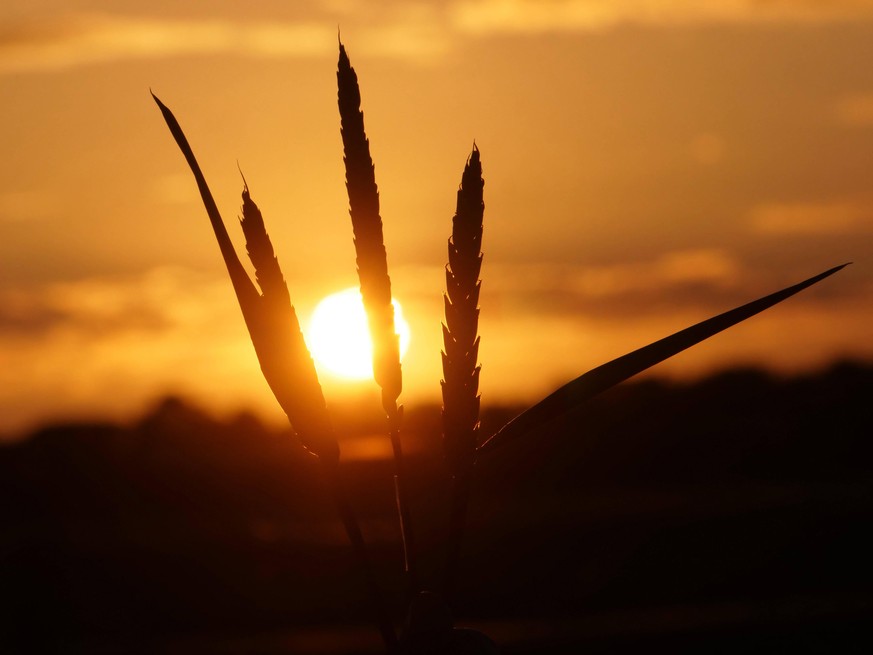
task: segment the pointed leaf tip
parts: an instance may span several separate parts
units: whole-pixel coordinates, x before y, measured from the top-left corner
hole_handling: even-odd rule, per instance
[[[238,259],[206,180],[181,127],[170,109],[152,94],[176,143],[188,164],[197,184],[200,195],[215,235],[223,258],[248,326],[253,317],[251,308],[259,294]]]
[[[156,103],[162,112],[165,116],[169,113],[171,117],[173,115],[168,108],[160,99],[150,88],[149,91],[153,99]]]

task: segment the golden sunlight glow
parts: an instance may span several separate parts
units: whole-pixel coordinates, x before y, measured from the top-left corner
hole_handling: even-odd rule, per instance
[[[320,370],[326,370],[338,376],[351,379],[364,379],[372,377],[372,348],[366,316],[360,291],[356,288],[349,288],[325,297],[318,305],[312,314],[306,336],[307,344]],[[395,329],[399,336],[401,357],[406,353],[410,340],[410,329],[402,314],[401,306],[396,300],[392,300],[395,314]]]

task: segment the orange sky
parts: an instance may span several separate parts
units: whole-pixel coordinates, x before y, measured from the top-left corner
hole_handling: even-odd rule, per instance
[[[404,365],[406,402],[438,397],[442,275],[457,186],[474,137],[481,150],[486,184],[481,346],[483,402],[536,397],[589,368],[711,315],[850,260],[856,264],[816,288],[654,369],[664,375],[698,375],[717,365],[764,363],[779,370],[803,370],[839,356],[872,356],[870,300],[873,221],[873,2],[622,0],[367,2],[110,2],[7,0],[0,8],[0,391],[0,432],[12,433],[51,417],[124,415],[166,390],[187,393],[223,412],[253,405],[276,416],[279,412],[262,378],[193,181],[149,95],[150,87],[171,107],[186,131],[241,254],[239,160],[269,228],[295,304],[304,322],[322,295],[356,284],[335,93],[336,29],[338,23],[361,82],[366,125],[376,166],[392,283],[414,333]],[[328,399],[341,399],[350,387],[324,377]]]

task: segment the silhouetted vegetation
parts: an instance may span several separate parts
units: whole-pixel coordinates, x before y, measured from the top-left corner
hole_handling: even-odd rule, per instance
[[[568,434],[573,416],[582,413],[587,401],[637,374],[769,308],[836,273],[847,265],[839,265],[801,282],[698,323],[588,371],[493,429],[481,440],[477,327],[484,209],[482,166],[476,144],[464,169],[449,246],[449,260],[446,270],[442,422],[447,470],[443,472],[443,484],[428,478],[426,465],[413,477],[402,444],[403,408],[398,403],[402,388],[402,372],[374,166],[366,134],[357,74],[340,42],[337,79],[345,177],[361,292],[372,344],[373,379],[381,390],[384,432],[389,436],[393,452],[395,501],[405,580],[400,584],[392,580],[384,594],[384,578],[373,565],[374,557],[350,498],[358,498],[349,473],[339,466],[339,445],[311,357],[301,334],[296,314],[261,214],[244,183],[242,224],[247,251],[256,273],[253,283],[237,256],[211,192],[183,130],[170,109],[152,94],[194,177],[238,301],[265,379],[288,417],[294,435],[320,467],[324,492],[334,503],[369,594],[369,615],[379,629],[387,653],[414,655],[497,652],[494,643],[481,631],[454,628],[450,607],[433,589],[440,588],[453,598],[461,573],[461,549],[475,469],[495,465],[484,462],[497,448],[540,432],[528,462],[540,460],[548,453],[547,441],[554,433]],[[413,528],[412,477],[429,481],[426,491],[452,497],[447,534],[419,554]],[[422,562],[437,552],[445,553],[445,567],[425,583]],[[431,504],[419,499],[425,524],[438,517]],[[489,491],[500,490],[508,467]],[[396,630],[399,616],[406,617],[398,637]],[[477,570],[464,577],[467,584],[476,579]],[[701,417],[703,430],[714,428]],[[537,474],[552,471],[545,463]],[[465,605],[451,597],[455,609]],[[442,488],[450,479],[451,490]]]
[[[873,516],[873,447],[871,443],[873,368],[847,362],[814,376],[780,379],[756,370],[730,371],[691,385],[647,381],[619,386],[529,440],[513,441],[480,465],[471,500],[467,546],[458,579],[458,615],[501,641],[505,653],[673,651],[845,652],[871,642],[867,628],[873,615],[870,521]],[[250,414],[222,423],[181,400],[170,398],[132,425],[86,424],[47,427],[0,450],[2,549],[0,631],[3,652],[379,652],[377,633],[358,624],[367,614],[368,597],[320,474],[285,432],[268,429]],[[410,408],[405,419],[411,499],[420,543],[422,584],[437,587],[443,570],[442,542],[449,511],[448,478],[442,452],[440,408]],[[399,538],[390,460],[341,462],[380,579],[401,586]],[[488,432],[516,413],[516,408],[484,408],[482,428]]]

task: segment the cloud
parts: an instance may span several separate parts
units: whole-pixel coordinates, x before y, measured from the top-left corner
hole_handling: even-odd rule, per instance
[[[263,381],[232,292],[226,280],[176,268],[164,268],[125,278],[95,278],[49,283],[31,288],[4,288],[0,293],[0,432],[16,430],[52,416],[122,415],[138,410],[154,396],[171,390],[210,400],[210,405],[234,408],[249,405],[275,412],[268,389]]]
[[[645,313],[661,309],[666,297],[673,305],[708,304],[706,300],[736,294],[743,278],[741,265],[727,252],[717,249],[697,249],[670,252],[650,261],[640,261],[601,266],[563,266],[555,264],[524,265],[492,267],[482,292],[510,300],[520,313],[533,313],[544,310],[560,313],[581,314],[593,312],[603,314]]]
[[[759,234],[772,235],[803,235],[810,236],[867,234],[873,231],[873,207],[868,203],[849,201],[829,202],[766,203],[753,208],[750,213],[749,218],[751,229]]]
[[[406,3],[398,0],[381,4],[323,1],[297,19],[263,20],[229,17],[170,18],[102,13],[74,13],[7,20],[0,30],[0,74],[61,70],[86,65],[128,60],[226,54],[256,58],[297,58],[334,57],[337,24],[353,26],[356,53],[398,58],[419,63],[429,63],[448,53],[459,38],[509,34],[573,33],[602,30],[628,23],[659,26],[757,22],[810,22],[873,18],[873,0],[835,0],[829,3],[812,0],[715,0],[707,3],[694,0],[549,0],[461,0]]]
[[[203,308],[215,294],[209,285],[195,275],[174,269],[160,269],[143,276],[124,279],[95,278],[72,281],[54,282],[32,289],[13,288],[0,291],[0,334],[16,335],[30,339],[41,339],[60,332],[76,337],[109,337],[132,332],[158,332],[184,323],[182,317],[191,314],[193,306]]]
[[[140,412],[144,404],[168,392],[182,394],[223,414],[250,407],[278,423],[283,417],[262,376],[230,286],[223,274],[213,276],[178,268],[163,268],[124,278],[95,278],[43,284],[30,288],[0,288],[0,437],[49,420],[102,417],[126,418]],[[722,250],[680,250],[652,260],[594,267],[551,264],[502,266],[490,260],[486,265],[481,303],[483,390],[489,402],[535,398],[587,369],[776,288]],[[821,363],[835,355],[869,354],[870,290],[868,283],[850,294],[817,297],[813,291],[700,347],[657,370],[686,374],[742,361],[768,362],[789,368]],[[404,362],[405,399],[436,401],[439,394],[442,303],[439,290],[443,279],[442,267],[397,268],[393,275],[412,296],[402,299],[414,332],[413,345]],[[329,402],[342,398],[343,387],[322,379]]]
[[[336,49],[336,21],[321,20],[254,21],[217,18],[177,19],[90,13],[17,21],[0,28],[0,73],[49,71],[123,60],[168,58],[189,55],[209,55],[228,54],[257,58],[297,58],[334,57]],[[367,54],[424,61],[442,53],[445,48],[440,32],[418,12],[397,12],[397,19],[363,27],[356,39],[356,50]]]
[[[675,251],[653,260],[592,267],[577,267],[552,264],[506,266],[486,265],[482,290],[480,323],[483,396],[490,402],[496,397],[529,398],[535,393],[542,395],[587,370],[703,320],[803,279],[802,275],[787,279],[770,269],[765,273],[749,269],[721,250]],[[652,369],[651,374],[693,378],[719,369],[740,365],[767,366],[787,373],[820,366],[837,357],[873,357],[868,335],[872,312],[869,301],[870,285],[842,275],[728,331]]]
[[[676,25],[720,23],[840,20],[873,16],[873,2],[866,0],[836,0],[832,2],[819,2],[815,0],[772,0],[766,3],[755,0],[715,0],[704,2],[696,0],[615,0],[608,2],[597,0],[459,0],[451,5],[451,14],[454,24],[465,32],[482,34],[491,33],[529,33],[589,31],[603,29],[626,23],[653,25]]]
[[[25,21],[7,26],[0,34],[0,72],[13,72],[61,69],[122,59],[158,58],[191,54],[215,54],[223,52],[234,52],[259,56],[318,56],[332,50],[335,36],[325,26],[309,23],[260,23],[240,24],[225,20],[211,19],[188,20],[117,16],[100,14],[80,14],[59,18]]]
[[[739,265],[726,251],[715,249],[697,249],[670,252],[652,261],[616,266],[583,270],[576,277],[574,287],[589,295],[596,296],[621,294],[631,291],[663,291],[672,286],[693,283],[697,283],[720,287],[731,286],[737,282],[739,275]]]

